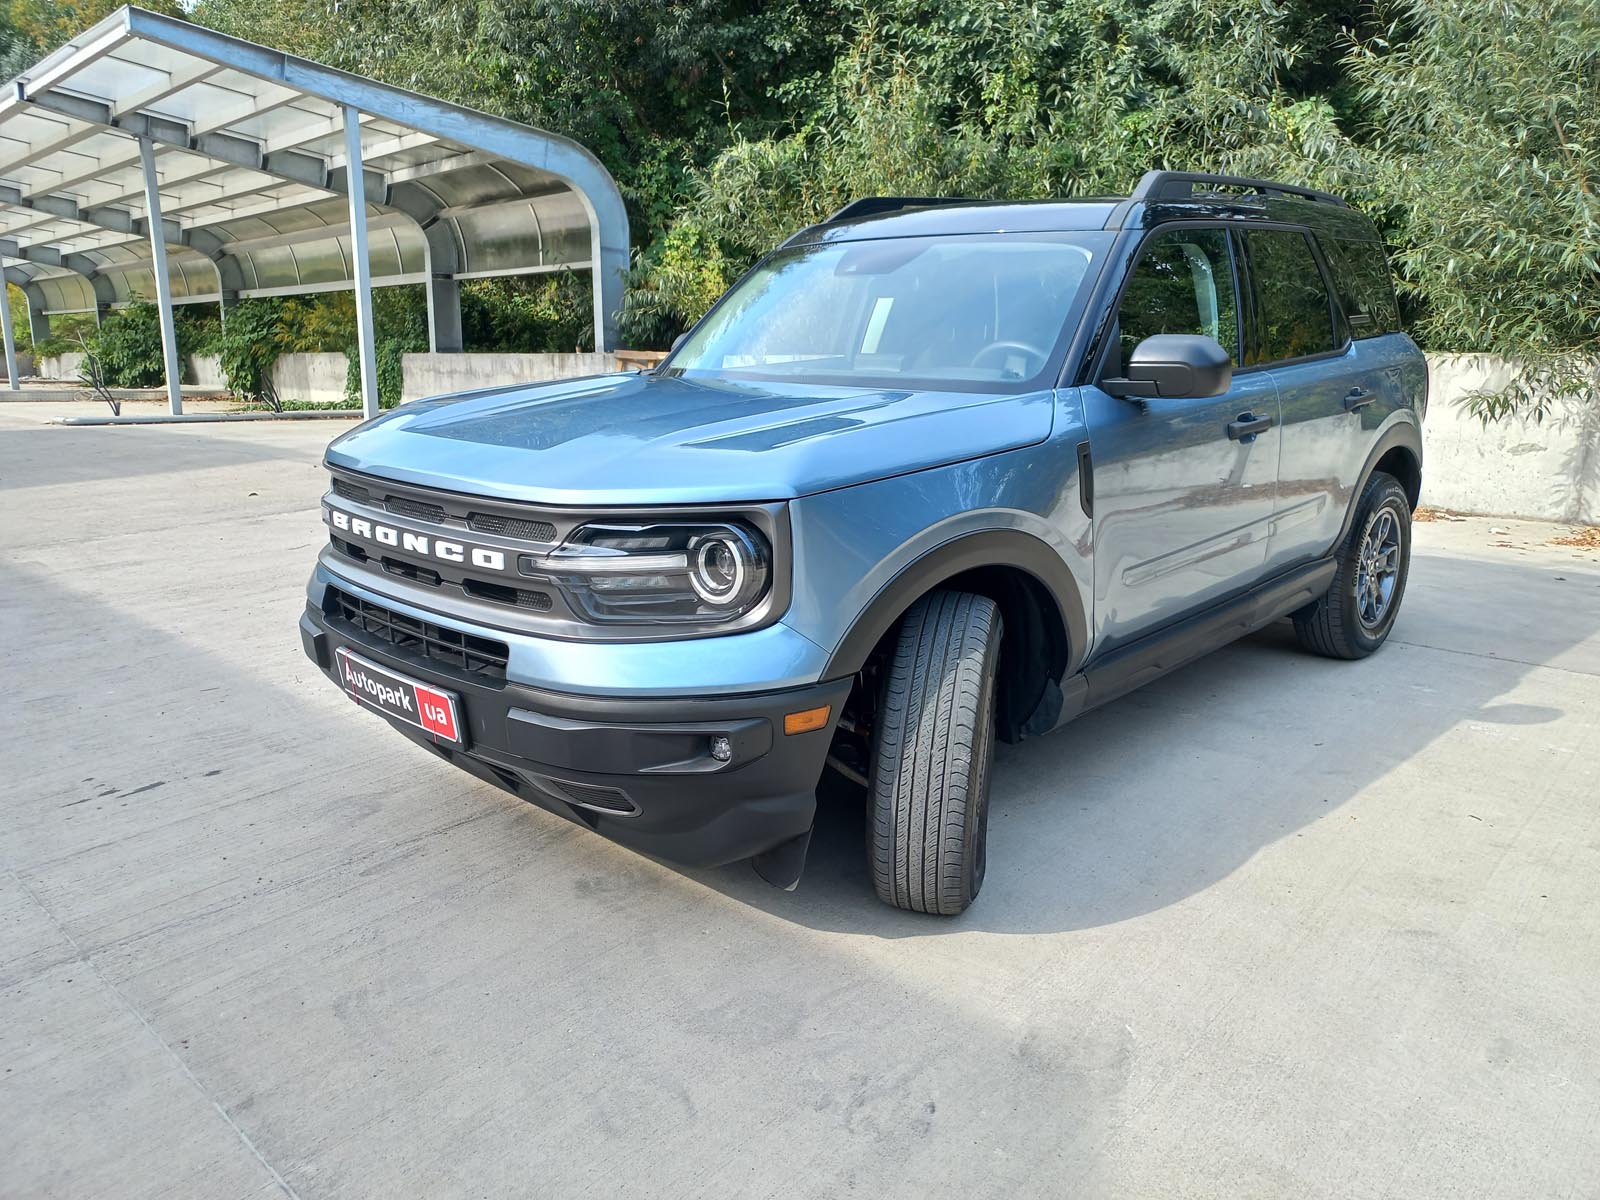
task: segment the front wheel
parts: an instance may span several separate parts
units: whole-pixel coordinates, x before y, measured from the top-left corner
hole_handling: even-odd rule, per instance
[[[1411,508],[1403,488],[1393,477],[1381,472],[1372,475],[1363,490],[1349,534],[1336,553],[1337,569],[1326,595],[1293,615],[1299,643],[1306,649],[1328,657],[1357,659],[1373,653],[1387,639],[1396,617],[1407,582],[1411,544]]]
[[[985,874],[989,779],[993,760],[996,700],[1002,621],[996,604],[985,596],[938,590],[919,600],[905,615],[884,678],[869,780],[868,855],[877,894],[887,904],[913,911],[951,916],[964,911],[978,894]]]

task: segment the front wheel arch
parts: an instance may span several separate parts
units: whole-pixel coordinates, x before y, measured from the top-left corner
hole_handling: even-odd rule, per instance
[[[859,673],[883,649],[907,613],[921,598],[942,587],[986,596],[996,603],[1009,633],[1001,667],[1000,734],[1008,742],[1019,740],[1030,727],[1032,716],[1058,692],[1055,686],[1080,665],[1087,638],[1087,621],[1075,580],[1057,551],[1035,536],[1012,530],[991,530],[961,536],[924,553],[901,570],[860,613],[832,655],[823,678],[838,678]]]

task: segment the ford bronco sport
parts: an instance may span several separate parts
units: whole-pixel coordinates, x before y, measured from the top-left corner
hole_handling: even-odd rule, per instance
[[[307,654],[351,695],[409,737],[470,773],[637,849],[691,865],[750,859],[769,881],[792,888],[803,866],[821,773],[830,768],[864,790],[868,857],[878,896],[902,908],[950,915],[966,909],[983,884],[992,741],[1039,735],[1239,636],[1288,616],[1307,650],[1354,660],[1384,643],[1403,599],[1420,478],[1425,361],[1401,328],[1383,249],[1372,223],[1332,195],[1260,180],[1151,171],[1129,198],[1020,203],[891,198],[861,200],[792,237],[735,285],[654,371],[488,390],[407,403],[332,442],[323,515],[331,534],[312,575],[301,629]]]

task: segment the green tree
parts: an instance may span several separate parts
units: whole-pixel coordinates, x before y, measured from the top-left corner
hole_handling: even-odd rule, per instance
[[[1391,211],[1398,259],[1419,314],[1417,334],[1426,344],[1443,350],[1492,352],[1519,359],[1526,369],[1507,390],[1473,397],[1474,410],[1491,419],[1518,410],[1543,418],[1554,394],[1596,400],[1600,357],[1600,7],[1559,0],[1416,0],[1399,10],[1392,31],[1361,46],[1350,60],[1353,75],[1370,109],[1370,201]]]
[[[21,40],[32,48],[30,60],[55,48],[123,6],[118,0],[8,0],[3,19]],[[141,7],[179,18],[185,17],[184,6],[177,0],[141,0]],[[4,39],[4,25],[0,25],[0,40]]]
[[[18,353],[31,352],[33,348],[30,325],[27,319],[28,308],[26,298],[21,288],[14,284],[8,282],[5,284],[13,334]]]
[[[1427,348],[1505,354],[1526,366],[1516,386],[1477,402],[1485,416],[1542,409],[1549,389],[1593,397],[1600,319],[1595,163],[1600,161],[1600,5],[1587,0],[1279,0],[1249,7],[1222,0],[430,0],[198,0],[192,18],[231,33],[564,134],[593,150],[621,184],[632,222],[635,260],[623,321],[633,343],[662,345],[700,315],[757,254],[854,197],[874,193],[1033,197],[1125,190],[1150,166],[1230,171],[1306,182],[1341,192],[1374,216],[1391,245],[1412,330]],[[466,284],[462,303],[469,348],[570,349],[588,335],[586,279],[565,275]],[[38,54],[109,9],[103,0],[0,0],[0,54]],[[346,349],[353,344],[353,305],[334,294],[279,303],[274,310],[294,348]],[[378,338],[404,350],[425,341],[419,289],[381,289]]]

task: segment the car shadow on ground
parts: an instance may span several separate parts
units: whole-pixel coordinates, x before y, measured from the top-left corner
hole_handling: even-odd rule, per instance
[[[881,905],[873,894],[864,851],[864,795],[830,776],[819,797],[819,814],[805,877],[792,894],[767,887],[744,865],[691,874],[708,885],[780,918],[823,929],[897,938],[977,929],[1021,934],[1110,925],[1179,902],[1230,874],[1264,847],[1335,815],[1341,805],[1461,723],[1528,727],[1565,715],[1550,705],[1500,699],[1536,667],[1577,655],[1585,670],[1600,667],[1600,648],[1588,640],[1600,625],[1600,572],[1419,554],[1394,637],[1379,655],[1355,663],[1326,660],[1300,652],[1287,620],[1234,644],[1038,740],[999,749],[992,792],[987,880],[970,911],[952,920],[898,912]]]

